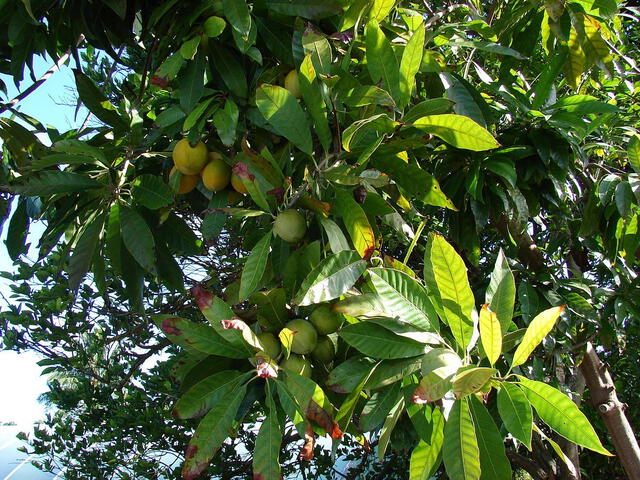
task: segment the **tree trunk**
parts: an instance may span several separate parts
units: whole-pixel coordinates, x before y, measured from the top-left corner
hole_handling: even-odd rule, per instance
[[[624,412],[624,406],[618,399],[612,378],[605,365],[599,358],[591,343],[588,343],[584,357],[580,367],[590,392],[592,403],[599,413],[611,436],[616,452],[627,475],[630,480],[640,480],[640,450],[637,440]]]

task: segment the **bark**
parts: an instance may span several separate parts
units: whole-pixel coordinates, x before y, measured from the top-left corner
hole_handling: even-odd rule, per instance
[[[521,261],[533,271],[538,272],[542,270],[545,266],[545,260],[543,255],[529,234],[515,221],[510,219],[506,213],[503,213],[497,217],[492,217],[491,222],[506,241],[511,238],[516,242],[518,249],[518,256]]]
[[[624,412],[625,407],[618,399],[612,378],[604,363],[599,358],[591,343],[588,343],[584,357],[580,367],[590,392],[592,404],[598,411],[612,439],[617,454],[629,480],[640,480],[640,448],[631,426]]]

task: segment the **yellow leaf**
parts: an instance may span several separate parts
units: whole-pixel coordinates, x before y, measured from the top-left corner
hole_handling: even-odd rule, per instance
[[[488,304],[484,304],[480,312],[479,321],[479,328],[482,345],[489,360],[491,365],[494,365],[500,355],[502,348],[502,335],[500,323],[495,312],[491,311]]]
[[[557,320],[566,307],[560,306],[558,307],[553,307],[542,312],[535,317],[527,329],[522,340],[515,353],[513,358],[512,367],[523,364],[528,358],[533,351],[554,326]]]

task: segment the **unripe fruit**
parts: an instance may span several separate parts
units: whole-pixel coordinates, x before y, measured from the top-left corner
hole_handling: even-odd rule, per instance
[[[274,359],[280,354],[281,350],[281,345],[278,339],[271,333],[262,333],[257,336],[260,342],[264,349],[264,351],[270,358]]]
[[[206,165],[208,158],[208,154],[207,149],[203,142],[199,142],[193,146],[192,146],[187,139],[181,139],[175,146],[172,153],[172,157],[176,168],[182,173],[186,175],[198,175]]]
[[[303,216],[297,211],[292,209],[288,209],[280,213],[276,218],[273,229],[274,233],[288,243],[297,243],[303,238],[306,232],[306,222]]]
[[[200,180],[200,175],[186,175],[181,173],[180,181],[177,192],[179,194],[185,194],[191,192],[197,185]],[[178,171],[174,165],[171,170],[169,174],[170,178],[174,176]]]
[[[344,317],[340,314],[331,310],[329,304],[322,304],[313,311],[310,316],[310,320],[320,335],[326,335],[337,331],[344,321]]]
[[[294,69],[287,74],[284,81],[284,85],[287,90],[296,98],[301,98],[300,85],[297,71]]]
[[[324,336],[319,339],[317,345],[310,355],[316,360],[324,364],[328,364],[332,362],[335,357],[336,353],[335,345],[331,338]]]
[[[241,194],[247,194],[248,192],[241,179],[234,173],[231,176],[231,184],[233,188],[237,192]]]
[[[311,352],[315,347],[317,343],[317,332],[311,323],[302,319],[294,319],[286,324],[286,328],[288,328],[294,332],[291,351],[298,354],[306,354]]]
[[[202,177],[203,183],[207,189],[216,192],[224,189],[229,184],[231,176],[231,168],[225,163],[220,154],[213,152],[208,154],[209,162],[202,171]]]
[[[311,377],[311,363],[307,360],[301,356],[292,354],[289,358],[281,362],[279,366],[285,370],[291,371],[308,378]]]

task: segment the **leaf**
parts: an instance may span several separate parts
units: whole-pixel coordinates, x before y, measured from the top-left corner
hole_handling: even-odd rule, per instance
[[[181,76],[181,83],[179,92],[180,96],[180,105],[185,112],[191,112],[198,103],[204,91],[204,77],[206,65],[206,59],[205,55],[201,53],[197,53],[194,58],[188,64],[183,78]]]
[[[204,218],[202,224],[202,234],[205,240],[209,240],[216,237],[221,233],[226,221],[226,216],[222,213],[207,213]],[[214,193],[208,205],[207,210],[215,210],[224,208],[228,204],[229,192],[224,190],[219,192]]]
[[[373,166],[388,174],[390,177],[414,199],[421,201],[427,204],[446,208],[457,211],[451,200],[443,193],[437,180],[430,174],[423,170],[417,165],[406,163],[391,155],[377,156],[373,161]]]
[[[27,204],[26,199],[20,199],[18,202],[9,222],[5,242],[4,242],[10,259],[16,261],[20,255],[27,252],[28,246],[26,241],[29,228],[29,217],[27,213]]]
[[[516,293],[515,280],[503,251],[501,249],[496,260],[495,266],[491,276],[490,284],[487,288],[485,296],[485,302],[488,303],[491,311],[495,312],[503,333],[507,331],[512,319]]]
[[[163,111],[157,116],[155,121],[156,125],[162,128],[166,128],[171,126],[175,124],[179,121],[185,118],[185,113],[179,105],[175,105]]]
[[[488,304],[484,304],[480,312],[479,319],[479,328],[482,345],[488,359],[492,367],[496,362],[501,354],[502,346],[502,335],[500,323],[495,312],[491,311]]]
[[[531,451],[532,429],[533,421],[531,407],[526,395],[515,385],[505,382],[501,382],[497,395],[497,401],[498,411],[506,429],[517,439],[523,443]]]
[[[219,42],[215,45],[210,47],[210,51],[209,55],[215,64],[215,68],[226,86],[233,94],[241,98],[247,98],[248,94],[247,75],[242,66],[238,61],[237,56],[224,47]]]
[[[337,214],[341,216],[355,248],[362,258],[367,259],[372,256],[375,245],[375,240],[373,230],[370,224],[367,216],[360,205],[355,201],[352,195],[341,189],[336,189],[336,202],[334,206]]]
[[[500,146],[493,136],[484,128],[469,118],[461,115],[451,114],[443,114],[441,115],[433,115],[422,117],[416,120],[411,126],[436,136],[453,146],[457,148],[475,151],[482,151],[497,148]]]
[[[435,407],[432,414],[432,429],[429,443],[422,438],[412,452],[410,459],[409,480],[429,480],[441,462],[440,455],[444,441],[444,430],[445,420],[439,409]]]
[[[331,74],[332,55],[331,46],[325,35],[317,32],[314,27],[308,26],[302,34],[302,44],[305,55],[309,55],[315,70],[321,75],[327,76]]]
[[[328,301],[338,297],[351,288],[366,269],[366,262],[360,258],[356,252],[349,250],[325,258],[310,272],[304,280],[294,300],[294,304],[304,306]]]
[[[221,445],[235,430],[235,418],[241,403],[244,399],[246,391],[246,383],[229,393],[214,406],[199,424],[189,443],[185,456],[182,472],[183,480],[194,480],[206,469],[209,463]]]
[[[297,249],[289,256],[284,272],[283,286],[290,297],[293,297],[306,277],[313,269],[317,267],[320,260],[320,242],[316,241]]]
[[[494,375],[497,373],[497,369],[482,367],[476,367],[474,368],[469,368],[457,373],[452,385],[452,390],[456,397],[457,398],[461,398],[476,392],[482,388],[490,379]]]
[[[422,61],[425,37],[425,26],[421,24],[414,32],[404,49],[400,65],[399,91],[400,95],[399,105],[402,109],[409,103],[412,91],[415,81],[415,76],[418,72]]]
[[[451,100],[443,98],[437,98],[425,100],[413,106],[406,112],[402,118],[402,122],[405,124],[411,124],[418,119],[425,116],[442,114],[450,111],[453,104]]]
[[[340,4],[337,0],[266,0],[266,4],[268,9],[275,12],[291,16],[298,16],[309,19],[317,20],[339,14],[343,11]]]
[[[110,126],[122,130],[127,129],[128,125],[125,121],[117,112],[115,108],[89,77],[85,76],[79,69],[73,69],[77,89],[79,97],[82,102],[87,108],[92,113],[100,120]]]
[[[175,344],[189,348],[189,347],[208,354],[221,356],[229,358],[247,358],[253,353],[246,349],[241,349],[229,343],[218,334],[214,328],[208,325],[195,323],[185,319],[169,315],[154,315],[154,320],[158,325],[166,336]]]
[[[342,251],[351,249],[348,242],[342,231],[338,225],[334,222],[332,220],[321,218],[320,222],[328,238],[331,249],[333,253],[338,253]]]
[[[373,83],[379,83],[381,80],[383,88],[389,92],[393,98],[397,101],[400,96],[399,92],[400,84],[399,66],[397,59],[389,41],[386,37],[375,19],[371,19],[367,24],[365,30],[366,52],[367,67]]]
[[[474,396],[469,399],[469,405],[479,449],[480,456],[481,476],[481,480],[512,480],[512,475],[511,466],[506,454],[503,439],[497,427],[488,411],[481,401]]]
[[[430,294],[438,300],[444,316],[443,320],[448,324],[457,343],[464,349],[469,345],[474,332],[474,323],[471,316],[475,301],[468,281],[466,267],[462,259],[449,243],[440,234],[431,234],[425,250],[424,261],[424,278]]]
[[[305,56],[300,66],[299,81],[300,89],[302,96],[311,118],[317,135],[325,151],[329,151],[331,145],[332,137],[328,122],[326,106],[322,96],[320,86],[316,77],[316,73],[311,60],[311,53]]]
[[[244,301],[253,293],[258,286],[264,274],[269,254],[271,243],[272,233],[270,230],[255,246],[248,257],[242,272],[239,295],[239,300]]]
[[[372,431],[381,425],[384,421],[387,414],[400,398],[401,392],[401,383],[397,382],[384,390],[373,394],[363,409],[362,413],[359,420],[359,425],[363,432]]]
[[[535,317],[529,325],[520,344],[516,350],[512,362],[512,368],[527,361],[528,357],[535,349],[543,339],[552,329],[560,316],[564,310],[565,306],[553,307],[542,312]]]
[[[247,37],[249,34],[251,26],[251,19],[246,0],[222,0],[222,6],[224,14],[228,21],[231,23],[232,27],[242,35]]]
[[[418,282],[407,275],[397,270],[380,268],[375,268],[368,271],[373,288],[379,297],[378,301],[382,310],[395,317],[402,323],[410,325],[418,330],[436,332],[438,331],[437,315],[425,289]]]
[[[391,434],[403,411],[404,399],[400,398],[398,402],[390,411],[386,418],[380,433],[378,444],[378,458],[381,462],[383,460],[389,443],[391,438]]]
[[[349,107],[359,107],[369,105],[386,105],[391,106],[396,105],[394,101],[386,91],[376,86],[359,86],[350,90],[342,99],[343,103]]]
[[[156,273],[155,256],[155,244],[153,236],[146,222],[140,214],[132,208],[124,205],[120,205],[119,213],[121,234],[123,242],[129,252],[133,257],[143,268],[152,273]]]
[[[480,464],[480,453],[473,423],[469,410],[467,399],[460,399],[455,401],[444,428],[443,458],[447,474],[451,480],[479,480],[481,475]]]
[[[563,452],[561,448],[557,443],[542,432],[536,424],[533,424],[533,429],[540,435],[541,439],[547,441],[558,456],[565,464],[570,473],[575,477],[578,476],[576,467],[568,456]]]
[[[192,129],[199,122],[201,118],[209,108],[212,103],[216,100],[214,96],[204,100],[196,105],[191,112],[185,119],[182,128],[183,131],[187,131]],[[210,112],[212,113],[217,111],[218,107],[214,105]]]
[[[636,173],[636,174],[640,175],[640,135],[634,133],[629,141],[627,149],[628,159],[631,166]]]
[[[568,42],[569,52],[569,56],[568,60],[565,64],[564,69],[568,84],[573,90],[577,90],[580,84],[581,76],[585,69],[586,57],[581,45],[580,39],[578,34],[574,28],[571,28]]]
[[[387,114],[382,113],[356,121],[347,127],[342,133],[342,145],[345,151],[351,152],[357,150],[366,150],[371,144],[376,142],[386,134],[390,134],[399,124],[391,119]]]
[[[203,27],[204,33],[210,38],[218,37],[224,30],[226,26],[226,23],[224,19],[216,16],[211,16],[204,22]]]
[[[594,429],[585,416],[570,398],[558,390],[544,383],[527,379],[518,375],[523,391],[542,420],[553,430],[568,440],[603,455],[612,456],[602,445]]]
[[[103,188],[105,186],[86,175],[56,170],[45,171],[33,176],[26,176],[26,181],[20,185],[11,185],[11,190],[20,195],[25,196],[45,196],[78,192],[87,190]]]
[[[473,85],[470,84],[461,77],[453,73],[445,72],[440,72],[439,77],[445,89],[448,100],[453,101],[453,109],[456,114],[465,116],[471,119],[482,127],[486,127],[487,123],[488,112],[486,112],[487,106],[485,101]]]
[[[181,419],[197,418],[202,416],[213,406],[234,390],[235,390],[240,382],[247,378],[247,375],[235,370],[225,370],[209,376],[198,382],[187,390],[176,403],[172,412],[173,417]]]
[[[363,376],[356,387],[347,397],[342,403],[335,417],[335,420],[342,431],[346,431],[349,425],[357,404],[363,394],[362,392],[366,384],[376,369],[379,364],[379,362]]]
[[[256,480],[282,480],[279,456],[282,440],[282,429],[278,421],[277,412],[274,405],[270,409],[259,430],[255,443],[253,454],[253,478]]]
[[[344,326],[339,332],[340,337],[347,343],[366,355],[373,358],[386,359],[394,359],[412,357],[424,353],[425,348],[424,344],[415,341],[408,338],[397,335],[382,327],[373,323],[366,321]]]
[[[99,214],[89,223],[84,228],[73,250],[69,263],[69,287],[72,291],[76,291],[90,267],[92,261],[100,245],[100,238],[103,228],[105,220],[105,215]]]
[[[384,20],[389,14],[395,3],[395,0],[374,0],[370,10],[369,15],[370,20],[376,21],[378,22]]]
[[[301,150],[311,156],[313,148],[308,121],[300,106],[293,95],[287,90],[278,86],[264,84],[256,90],[256,103],[263,117],[275,128],[278,133],[286,138]]]
[[[137,177],[133,183],[132,196],[138,203],[150,209],[155,210],[170,205],[173,201],[173,193],[169,185],[166,184],[161,177],[149,174],[145,174]]]
[[[181,56],[186,60],[192,60],[197,52],[199,46],[202,38],[198,35],[191,39],[184,42],[181,46],[179,51]]]

